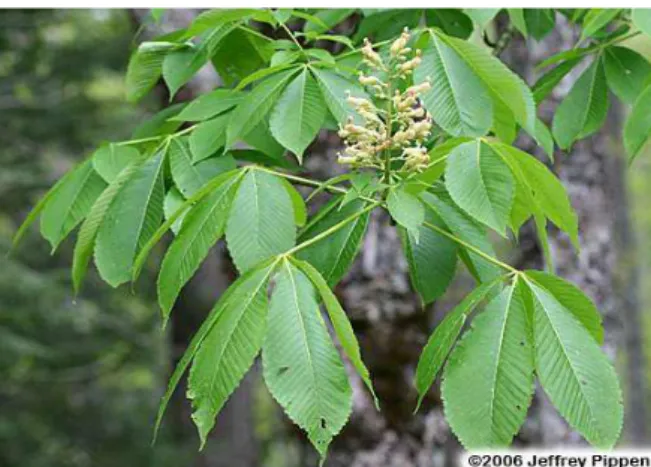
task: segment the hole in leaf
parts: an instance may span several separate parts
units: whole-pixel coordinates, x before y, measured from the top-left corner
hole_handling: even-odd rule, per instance
[[[524,341],[520,341],[520,345],[523,346],[525,346],[525,342]]]
[[[516,405],[516,409],[519,410],[523,409],[522,408],[521,405]]]
[[[321,426],[324,430],[325,429],[327,428],[327,424],[325,419],[322,416],[320,419]]]
[[[282,366],[284,367],[280,367],[277,371],[277,376],[281,376],[285,373],[290,369],[288,366]]]

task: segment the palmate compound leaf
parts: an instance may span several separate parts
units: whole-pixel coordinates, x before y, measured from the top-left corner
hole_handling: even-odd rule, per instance
[[[126,182],[113,199],[105,214],[98,229],[94,252],[96,265],[101,277],[109,284],[115,287],[131,279],[132,267],[137,254],[158,228],[163,218],[163,205],[165,192],[164,179],[164,171],[165,153],[160,152],[147,160]]]
[[[374,400],[376,406],[379,410],[379,404],[373,388],[369,372],[362,360],[360,352],[359,345],[351,324],[345,312],[330,287],[317,269],[313,267],[310,263],[291,258],[292,263],[296,265],[311,281],[316,288],[323,301],[336,335],[344,352],[369,390]]]
[[[369,219],[369,213],[365,213],[352,220],[322,241],[316,242],[302,249],[296,253],[297,258],[306,261],[316,268],[330,286],[332,287],[340,281],[349,269],[360,250]],[[341,197],[335,197],[322,209],[301,234],[299,238],[300,242],[306,241],[342,222],[364,209],[366,203],[358,199],[352,201],[339,209],[338,208]]]
[[[549,291],[542,288],[532,281],[526,281],[531,293],[533,305],[533,329],[536,372],[540,383],[554,405],[571,426],[584,436],[593,446],[604,449],[611,449],[619,437],[623,420],[622,395],[614,368],[595,340],[581,324]]]
[[[64,176],[54,189],[41,214],[40,225],[41,233],[50,243],[54,252],[59,244],[85,217],[98,197],[107,185],[93,168],[91,160],[87,160]]]
[[[598,55],[590,66],[583,72],[556,111],[552,124],[552,132],[559,146],[563,149],[567,149],[578,139],[584,138],[598,130],[605,120],[609,103],[607,86],[602,57]]]
[[[104,221],[108,211],[114,203],[116,198],[122,189],[141,168],[144,162],[142,157],[125,168],[120,173],[114,180],[102,193],[97,199],[91,208],[80,228],[74,250],[72,270],[72,280],[75,292],[79,292],[95,245],[95,241],[100,227]]]
[[[226,240],[229,251],[238,270],[244,272],[264,260],[288,250],[295,245],[296,233],[292,200],[281,180],[276,176],[262,170],[253,169],[247,172],[238,188],[226,226]]]
[[[486,228],[472,219],[455,204],[443,187],[439,186],[429,191],[421,193],[420,197],[427,209],[431,209],[439,216],[446,226],[446,230],[453,234],[464,242],[473,246],[486,254],[494,257],[495,253],[491,244],[487,237]],[[480,282],[490,281],[502,273],[499,267],[469,249],[458,247],[458,254],[473,276]],[[427,227],[429,223],[423,224]]]
[[[302,161],[304,151],[317,135],[326,117],[326,106],[322,98],[318,85],[310,71],[306,68],[287,85],[272,112],[270,120],[270,127],[272,134],[277,141],[295,154],[298,160]]]
[[[432,302],[443,294],[454,276],[457,260],[457,244],[453,241],[432,230],[426,226],[422,225],[418,228],[418,241],[416,242],[413,235],[400,226],[398,230],[404,253],[408,263],[410,276],[412,285],[419,295],[424,305]],[[430,209],[425,211],[425,221],[445,229],[445,224],[435,212]]]
[[[420,356],[416,372],[415,383],[419,396],[416,412],[439,372],[453,347],[468,317],[479,303],[495,288],[502,277],[482,284],[465,297],[454,309],[449,312],[443,320],[439,323],[430,337]]]
[[[211,248],[223,234],[235,193],[241,178],[235,175],[227,180],[212,193],[203,199],[186,214],[181,229],[169,248],[161,265],[157,286],[159,302],[165,323],[168,318],[171,310],[181,289],[198,269]]]
[[[155,428],[155,437],[158,432],[166,407],[187,368],[201,349],[202,357],[193,373],[190,384],[193,395],[194,418],[203,439],[214,423],[214,416],[251,364],[260,347],[264,330],[264,320],[267,312],[266,297],[268,282],[277,262],[273,260],[260,265],[244,274],[234,282],[220,298],[193,338],[171,377],[159,408]],[[213,384],[220,384],[220,392],[204,384],[206,375],[216,377]],[[242,346],[240,337],[243,331],[249,342]],[[221,366],[217,367],[214,357],[218,355]],[[250,345],[257,347],[252,355]],[[205,369],[206,362],[210,362],[210,367]],[[230,355],[228,361],[224,360],[226,355]],[[262,332],[259,324],[262,319]],[[207,341],[212,344],[204,346]],[[235,351],[235,358],[231,355]],[[236,353],[241,350],[241,354]]]
[[[524,421],[533,393],[534,356],[530,329],[527,318],[523,286],[517,278],[515,283],[504,290],[487,304],[485,310],[474,319],[471,328],[453,350],[444,371],[442,393],[446,417],[453,431],[467,449],[508,446]]]
[[[265,381],[271,393],[292,420],[307,432],[308,437],[323,458],[330,442],[346,423],[351,412],[352,395],[345,369],[329,335],[319,309],[314,287],[307,276],[286,259],[280,267],[271,299],[268,320],[268,328],[263,345],[262,355]]]
[[[451,48],[436,35],[428,33],[425,37],[426,41],[426,46],[423,51],[421,66],[414,71],[414,82],[419,83],[429,80],[433,87],[422,95],[425,106],[436,122],[447,132],[454,136],[484,136],[492,126],[492,103],[490,95],[479,78],[464,60]]]
[[[445,184],[453,200],[464,210],[474,218],[504,235],[509,221],[509,215],[513,203],[514,185],[513,177],[508,165],[495,152],[490,145],[478,139],[472,142],[465,143],[455,148],[447,159]]]
[[[284,70],[270,76],[257,84],[255,88],[243,98],[232,113],[230,122],[227,130],[226,147],[229,148],[239,139],[246,137],[251,131],[257,127],[270,112],[286,85],[297,72],[296,68]]]

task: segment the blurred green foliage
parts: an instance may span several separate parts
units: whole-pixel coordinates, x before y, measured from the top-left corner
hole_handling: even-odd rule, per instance
[[[126,137],[143,115],[139,110],[125,104],[123,78],[135,30],[125,10],[0,10],[0,195],[0,433],[0,465],[10,467],[107,466],[185,466],[181,452],[190,452],[163,435],[155,449],[151,449],[152,422],[158,401],[157,397],[167,378],[168,361],[165,340],[158,327],[157,307],[141,293],[136,297],[127,288],[114,291],[92,280],[78,299],[73,298],[67,261],[71,254],[71,242],[63,243],[61,251],[51,256],[46,244],[33,232],[15,253],[6,258],[11,236],[32,205],[65,170],[92,151],[102,141]]]

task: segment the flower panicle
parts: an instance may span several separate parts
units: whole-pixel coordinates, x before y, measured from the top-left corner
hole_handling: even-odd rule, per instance
[[[392,42],[386,55],[378,53],[368,39],[364,39],[364,45],[361,50],[366,71],[359,74],[358,81],[369,93],[370,97],[355,96],[348,92],[346,102],[357,114],[356,118],[350,117],[346,123],[339,128],[339,135],[345,142],[345,149],[338,154],[338,162],[357,168],[370,167],[382,170],[393,160],[399,160],[403,162],[401,170],[411,172],[424,170],[429,165],[429,155],[424,145],[430,136],[433,124],[431,117],[421,103],[420,96],[430,90],[432,85],[429,79],[410,86],[402,92],[394,89],[396,82],[409,79],[413,72],[421,63],[421,50],[412,51],[408,45],[411,38],[409,31],[406,27],[399,37]],[[378,108],[374,102],[386,102],[386,107]]]

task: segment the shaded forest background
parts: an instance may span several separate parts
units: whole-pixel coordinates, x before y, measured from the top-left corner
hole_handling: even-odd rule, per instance
[[[112,10],[38,11],[0,10],[0,331],[0,466],[14,467],[206,466],[253,466],[284,467],[312,465],[312,455],[273,403],[255,370],[221,413],[213,438],[203,453],[197,453],[198,442],[182,393],[168,415],[164,431],[155,448],[149,447],[155,411],[171,368],[188,339],[234,273],[219,246],[180,298],[172,327],[162,334],[153,292],[155,261],[133,294],[128,286],[113,290],[92,275],[79,299],[74,299],[69,278],[72,238],[53,256],[35,230],[14,255],[6,258],[12,235],[33,204],[72,165],[89,155],[102,142],[124,139],[162,107],[166,97],[162,88],[137,107],[125,103],[123,75],[134,43],[151,32],[187,22],[193,11],[166,12],[162,24],[155,24],[147,12]],[[651,246],[648,239],[651,234],[651,154],[639,156],[632,170],[617,172],[617,195],[626,200],[607,216],[619,233],[616,267],[607,272],[617,294],[611,348],[627,397],[628,419],[622,444],[651,444],[649,403],[651,399]],[[355,322],[368,324],[369,304],[417,306],[403,270],[387,278],[389,285],[369,279],[368,269],[390,268],[401,261],[390,256],[374,257],[367,249],[343,293]],[[366,464],[350,453],[391,446],[390,432],[404,445],[403,432],[423,430],[419,425],[407,426],[396,420],[367,420],[358,415],[333,447],[333,465],[375,465],[372,455]],[[401,330],[403,342],[372,323],[363,329],[363,350],[377,339],[421,348],[424,329],[431,329],[444,310],[467,290],[463,279],[433,309],[417,313],[396,308],[394,315],[410,317]],[[429,403],[437,428],[426,448],[432,457],[423,463],[392,461],[391,465],[446,465],[450,459],[437,451],[457,448],[453,438],[448,436],[434,395]],[[413,355],[395,348],[398,359],[381,376],[385,394],[407,401],[411,410],[414,394],[405,395],[400,385],[391,386],[404,372],[399,360]],[[319,154],[309,166],[319,174],[333,171],[336,140],[325,134],[313,148]],[[518,63],[534,59],[541,46],[515,40],[502,58]],[[526,265],[530,263],[526,234],[519,244],[501,244],[502,254]],[[600,143],[622,118],[615,110],[605,131],[591,139]],[[545,436],[526,435],[541,429],[528,427],[520,443],[547,443]],[[587,262],[579,264],[580,277],[592,277],[600,266]],[[607,156],[623,165],[620,145],[606,147]],[[208,86],[217,78],[209,73],[193,84],[197,88]],[[382,441],[355,432],[372,432],[376,422]],[[378,290],[388,288],[394,296],[379,300]],[[394,245],[396,240],[379,235],[379,241]],[[192,99],[192,87],[178,99]],[[559,442],[576,442],[568,435]],[[533,413],[530,425],[540,424]],[[524,76],[528,69],[515,67]],[[557,254],[568,254],[559,246]]]

